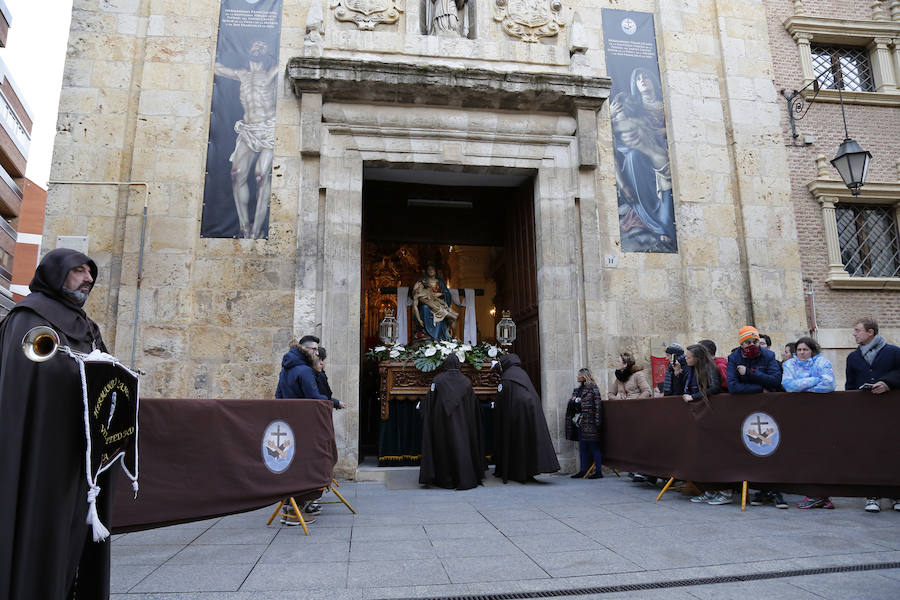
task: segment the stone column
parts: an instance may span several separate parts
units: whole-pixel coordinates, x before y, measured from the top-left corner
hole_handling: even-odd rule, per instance
[[[535,183],[535,234],[541,361],[543,410],[559,454],[566,455],[569,444],[565,444],[564,429],[565,410],[575,371],[573,360],[578,354],[580,336],[578,328],[578,267],[576,263],[575,228],[577,221],[574,213],[575,183],[574,148],[555,148],[544,157],[545,167],[540,168]]]
[[[900,38],[892,40],[892,50],[891,54],[892,62],[893,69],[897,76],[900,77]]]
[[[811,55],[811,48],[810,43],[812,39],[812,35],[804,32],[796,32],[793,37],[797,44],[800,58],[802,74],[804,79],[803,84],[805,85],[811,82],[815,76]]]
[[[889,93],[898,91],[897,89],[892,61],[892,54],[888,47],[893,41],[889,38],[875,38],[870,48],[873,53],[873,71],[875,90],[878,92],[884,92]]]
[[[335,413],[334,425],[339,457],[336,472],[347,475],[355,473],[358,464],[360,315],[362,211],[363,162],[358,152],[335,144],[327,149],[321,159],[320,181],[324,192],[324,211],[320,212],[323,256],[321,290],[322,345],[342,350],[341,354],[329,354],[328,370],[335,396],[343,401],[346,408]]]
[[[829,262],[829,278],[834,277],[847,277],[847,273],[844,268],[840,252],[840,245],[836,222],[835,205],[838,202],[839,198],[832,196],[820,196],[819,200],[821,204],[825,231]]]
[[[300,144],[301,166],[297,224],[296,285],[295,290],[293,328],[294,334],[300,336],[307,334],[321,335],[321,296],[322,258],[321,245],[323,241],[320,224],[323,208],[320,204],[320,154],[322,142],[322,95],[315,92],[303,92],[299,102],[300,116]]]

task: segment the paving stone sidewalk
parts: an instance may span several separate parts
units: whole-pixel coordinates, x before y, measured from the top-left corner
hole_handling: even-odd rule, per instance
[[[572,598],[715,599],[765,597],[788,599],[900,599],[900,569],[863,567],[900,562],[900,512],[893,512],[885,499],[881,514],[864,513],[862,499],[835,498],[836,510],[797,510],[798,497],[788,496],[792,508],[750,507],[742,513],[738,502],[722,506],[690,503],[688,497],[672,492],[656,503],[657,488],[609,475],[599,480],[573,480],[565,476],[540,477],[542,484],[500,484],[495,479],[475,490],[418,489],[415,469],[393,473],[385,483],[342,483],[341,491],[358,512],[355,516],[340,504],[327,504],[305,537],[301,528],[264,524],[274,508],[171,527],[114,536],[112,548],[112,598],[120,600],[257,600],[414,598],[527,593],[573,591]],[[738,581],[736,576],[853,566],[861,570]],[[730,582],[689,585],[698,578],[732,577]],[[611,586],[637,586],[630,591],[608,593]],[[686,583],[666,589],[654,584],[673,581]]]

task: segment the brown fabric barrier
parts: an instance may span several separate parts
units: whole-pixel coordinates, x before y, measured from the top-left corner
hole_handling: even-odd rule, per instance
[[[138,443],[140,489],[137,500],[133,500],[132,483],[119,474],[114,487],[113,532],[134,531],[251,510],[272,504],[289,495],[299,498],[318,498],[318,489],[330,484],[337,455],[332,419],[332,404],[328,401],[283,399],[272,400],[140,399]],[[273,421],[284,421],[294,433],[294,456],[288,467],[278,475],[266,467],[263,457],[264,432]]]
[[[711,412],[701,402],[687,404],[679,397],[603,401],[603,463],[620,470],[634,471],[702,483],[726,482],[730,485],[742,481],[779,491],[811,495],[900,497],[900,446],[897,442],[897,430],[900,423],[900,390],[876,396],[865,390],[824,394],[808,393],[769,393],[754,395],[718,395],[711,398]],[[768,456],[755,456],[742,440],[744,420],[754,412],[761,412],[772,417],[778,426],[780,439],[776,450]]]

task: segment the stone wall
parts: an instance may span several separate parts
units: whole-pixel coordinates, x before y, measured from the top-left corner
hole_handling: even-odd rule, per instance
[[[217,1],[75,0],[52,178],[58,180],[146,182],[148,204],[136,351],[137,365],[148,372],[142,387],[147,397],[271,397],[282,356],[292,335],[316,333],[329,350],[329,373],[335,392],[349,407],[334,414],[343,474],[353,473],[357,462],[361,206],[364,164],[429,165],[448,169],[530,173],[534,175],[544,408],[565,467],[573,465],[572,444],[561,441],[565,403],[577,369],[588,364],[603,378],[614,355],[627,348],[646,363],[669,342],[713,337],[724,351],[735,345],[737,328],[751,321],[777,339],[797,336],[805,328],[795,219],[765,12],[761,0],[620,0],[614,8],[656,12],[660,68],[665,88],[680,252],[676,255],[621,253],[609,115],[602,94],[605,73],[600,4],[592,0],[563,0],[561,33],[528,44],[504,32],[484,1],[475,5],[474,39],[422,36],[420,3],[408,0],[397,22],[361,32],[355,24],[336,21],[328,3],[321,3],[322,41],[306,41],[307,26],[319,32],[309,0],[285,0],[280,61],[285,68],[293,57],[398,66],[382,72],[382,94],[347,100],[348,91],[287,77],[279,92],[269,240],[200,239],[199,230],[218,6]],[[90,235],[90,253],[100,265],[100,282],[88,305],[120,358],[131,352],[145,186],[87,186],[51,185],[45,235]],[[421,65],[437,81],[454,80],[466,102],[442,94],[440,85],[385,88],[395,70],[414,78]],[[498,85],[488,89],[476,81],[483,74]],[[618,267],[603,267],[608,255],[618,256]]]

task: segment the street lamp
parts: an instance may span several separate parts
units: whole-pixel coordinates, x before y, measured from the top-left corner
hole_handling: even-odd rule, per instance
[[[849,136],[842,96],[841,84],[837,83],[837,88],[845,133],[845,138],[839,147],[837,154],[831,162],[852,194],[858,196],[865,180],[872,155]],[[789,117],[793,139],[798,138],[795,122],[804,118],[821,90],[819,79],[830,72],[823,72],[799,90],[794,90],[791,94],[787,94],[785,89],[781,89],[781,95],[787,100]],[[806,103],[805,109],[802,93],[812,85],[816,95]],[[831,74],[835,82],[842,81],[837,64],[832,67]]]
[[[846,121],[845,124],[845,138],[839,148],[836,157],[830,161],[840,175],[845,184],[850,190],[853,196],[858,196],[861,188],[864,184],[870,161],[872,157],[871,153],[865,150],[855,141],[846,135]]]

